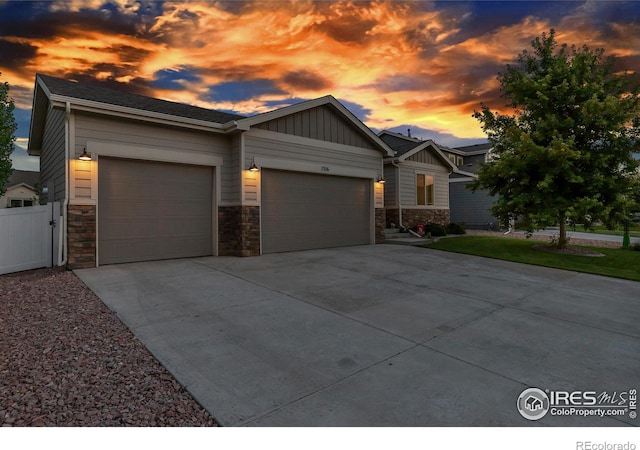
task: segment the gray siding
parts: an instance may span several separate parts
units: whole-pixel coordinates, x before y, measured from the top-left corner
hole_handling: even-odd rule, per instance
[[[321,106],[290,115],[271,121],[256,125],[255,128],[303,137],[337,143],[352,146],[371,149],[375,149],[374,145],[367,136],[351,124],[347,122],[336,112],[331,108],[327,106]]]
[[[225,160],[221,169],[221,188],[220,205],[236,205],[240,204],[241,198],[240,154],[241,138],[241,134],[236,134],[231,139],[231,146],[228,158]]]
[[[47,114],[43,136],[43,141],[42,150],[40,158],[40,183],[42,187],[49,187],[49,193],[41,196],[41,204],[54,201],[63,201],[65,192],[65,111],[56,109],[50,109]],[[53,184],[53,190],[50,189]]]
[[[490,209],[496,197],[489,196],[487,191],[481,190],[473,192],[465,187],[469,185],[469,182],[455,182],[450,184],[450,212],[451,222],[464,222],[469,229],[487,229],[490,223],[498,225],[498,220],[491,215]]]
[[[194,130],[186,130],[166,126],[149,124],[125,119],[120,119],[88,114],[76,114],[75,121],[75,153],[78,157],[89,140],[113,143],[120,143],[124,145],[137,145],[155,149],[182,150],[194,153],[212,154],[222,157],[225,162],[229,160],[231,148],[230,137]],[[91,198],[90,183],[87,183],[86,175],[79,172],[74,174],[76,182],[76,198]],[[230,178],[232,169],[222,166],[221,171],[223,177]],[[227,189],[223,195],[226,199],[233,196]],[[135,159],[136,155],[132,154],[131,158]]]
[[[436,165],[440,165],[440,160],[434,155],[432,151],[424,149],[412,155],[407,158],[407,160],[416,162],[421,163]]]
[[[398,179],[397,175],[399,169],[390,164],[385,164],[384,169],[384,176],[385,180],[384,189],[384,204],[385,208],[398,207]]]
[[[445,209],[449,208],[449,171],[444,166],[421,164],[407,161],[400,164],[400,203],[403,208],[412,208],[416,207],[417,198],[416,197],[416,172],[429,174],[434,176],[434,204],[426,208]]]
[[[251,136],[248,131],[245,135],[245,156],[244,167],[248,167],[254,157],[268,157],[314,163],[323,164],[334,164],[346,167],[351,167],[355,169],[365,169],[375,171],[379,173],[381,170],[382,153],[377,153],[376,157],[372,154],[357,154],[354,152],[347,152],[333,149],[323,148],[321,141],[314,146],[288,142],[260,137]]]

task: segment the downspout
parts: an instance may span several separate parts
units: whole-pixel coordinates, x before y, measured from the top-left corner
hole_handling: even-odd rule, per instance
[[[68,242],[67,212],[70,187],[70,173],[69,166],[71,157],[70,156],[70,132],[69,128],[71,109],[70,102],[65,102],[65,159],[64,163],[65,169],[65,195],[62,207],[63,215],[63,222],[61,231],[62,237],[63,245],[59,245],[59,266],[66,265],[68,260]]]
[[[399,222],[399,227],[402,227],[402,212],[401,199],[399,182],[400,178],[400,167],[397,165],[398,159],[393,159],[392,161],[391,159],[391,164],[398,169],[398,172],[395,180],[396,182],[396,193],[398,200]]]

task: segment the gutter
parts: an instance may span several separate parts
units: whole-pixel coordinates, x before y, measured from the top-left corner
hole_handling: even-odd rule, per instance
[[[401,227],[403,226],[402,215],[402,206],[400,200],[401,196],[400,195],[400,186],[399,188],[400,173],[401,169],[400,168],[397,164],[399,162],[399,158],[395,158],[390,161],[392,165],[398,169],[398,175],[396,178],[396,184],[397,182],[396,190],[398,198],[399,223],[398,225]]]
[[[65,104],[65,159],[64,163],[65,169],[65,192],[64,201],[62,206],[63,216],[62,226],[60,232],[62,239],[63,245],[59,245],[58,266],[66,265],[68,258],[68,228],[67,226],[68,212],[67,213],[70,191],[70,149],[70,125],[71,105],[68,100]]]

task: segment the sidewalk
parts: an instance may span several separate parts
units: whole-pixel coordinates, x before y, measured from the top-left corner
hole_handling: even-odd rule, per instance
[[[570,240],[570,244],[577,245],[613,248],[620,248],[622,245],[622,236],[617,236],[571,231],[566,232]],[[526,231],[517,230],[505,235],[505,232],[499,232],[480,230],[466,230],[467,235],[507,237],[519,239],[527,239]],[[531,237],[532,240],[543,241],[550,241],[551,237],[559,235],[559,230],[550,228],[548,229],[536,231]],[[631,243],[640,243],[640,238],[631,237]]]

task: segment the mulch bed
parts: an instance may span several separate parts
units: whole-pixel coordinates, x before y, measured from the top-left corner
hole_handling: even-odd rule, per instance
[[[56,268],[50,268],[0,276],[0,426],[216,426],[215,421],[148,351],[118,318],[71,272]]]

